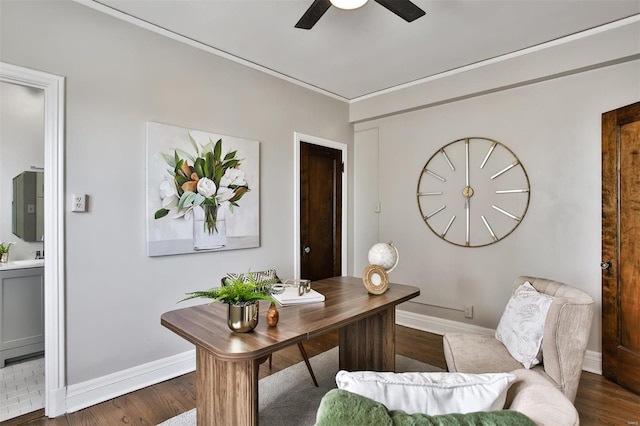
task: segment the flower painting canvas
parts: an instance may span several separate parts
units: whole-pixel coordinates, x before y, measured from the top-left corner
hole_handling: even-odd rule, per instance
[[[147,122],[147,252],[149,256],[156,256],[259,247],[259,143],[255,141],[152,122]]]

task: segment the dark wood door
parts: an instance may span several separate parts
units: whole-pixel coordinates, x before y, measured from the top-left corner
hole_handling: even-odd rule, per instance
[[[342,151],[326,147],[302,142],[300,152],[300,240],[301,278],[315,280],[337,276],[341,275],[342,208],[342,176],[343,168]]]
[[[603,114],[602,119],[602,251],[603,257],[602,308],[603,376],[635,392],[640,394],[640,102]]]

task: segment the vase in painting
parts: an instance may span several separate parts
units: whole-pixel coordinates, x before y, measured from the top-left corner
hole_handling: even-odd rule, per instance
[[[220,249],[225,247],[227,243],[226,226],[225,209],[221,207],[217,209],[213,223],[208,223],[205,219],[205,210],[201,208],[194,209],[193,214],[193,246],[195,251]]]

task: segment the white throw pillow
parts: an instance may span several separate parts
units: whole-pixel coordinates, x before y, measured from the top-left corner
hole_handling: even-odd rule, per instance
[[[411,414],[420,413],[431,415],[499,410],[503,409],[508,388],[517,376],[509,373],[496,373],[478,374],[438,372],[434,373],[390,373],[365,371],[355,372],[339,371],[335,377],[338,388],[370,398],[384,405],[390,410],[401,410]]]
[[[529,369],[541,362],[541,347],[547,313],[553,300],[552,296],[540,293],[527,281],[517,288],[506,306],[495,333],[496,339],[503,343],[513,358],[522,363],[525,368]]]

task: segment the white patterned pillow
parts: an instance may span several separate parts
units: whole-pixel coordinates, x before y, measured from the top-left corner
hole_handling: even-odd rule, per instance
[[[402,410],[409,414],[420,413],[432,415],[502,410],[505,404],[507,390],[516,377],[513,373],[490,373],[480,374],[439,372],[435,373],[398,373],[363,371],[355,372],[339,371],[335,377],[338,388],[372,399],[382,404],[389,410]]]
[[[540,352],[547,313],[553,300],[552,296],[540,293],[527,281],[517,288],[506,306],[495,333],[496,339],[503,343],[513,358],[522,363],[524,367],[528,369],[540,363],[542,358]]]
[[[271,269],[264,271],[253,272],[241,273],[228,273],[227,278],[233,279],[237,279],[241,278],[245,283],[249,282],[249,274],[252,274],[254,276],[256,283],[260,284],[267,283],[275,283],[279,281],[277,274],[275,269]]]
[[[223,284],[226,284],[226,279],[233,279],[231,280],[241,279],[245,283],[249,283],[249,274],[252,274],[254,276],[256,285],[259,291],[264,291],[272,285],[276,283],[280,282],[280,280],[276,273],[276,269],[271,269],[264,271],[241,273],[227,273],[224,281],[223,279]]]

